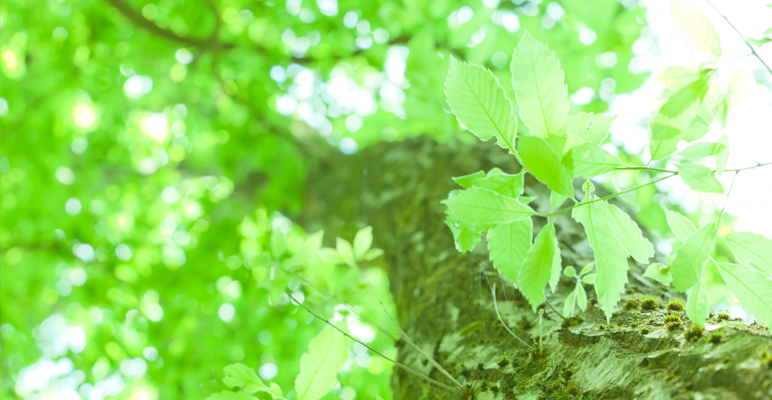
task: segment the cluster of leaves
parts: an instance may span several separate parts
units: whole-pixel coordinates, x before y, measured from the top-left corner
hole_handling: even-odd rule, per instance
[[[459,123],[483,141],[496,137],[496,144],[508,150],[523,166],[519,174],[510,175],[496,169],[453,179],[465,189],[452,191],[444,203],[448,206],[446,223],[452,230],[459,252],[472,251],[486,230],[490,259],[496,269],[519,289],[535,310],[545,299],[546,284],[554,291],[560,276],[561,258],[554,223],[554,216],[570,210],[573,219],[583,225],[595,259],[592,277],[599,304],[609,320],[627,284],[628,256],[645,265],[655,254],[653,246],[628,214],[607,200],[638,188],[598,198],[589,179],[619,169],[642,169],[670,173],[643,186],[679,175],[693,190],[722,194],[723,188],[715,176],[725,171],[729,148],[726,136],[716,143],[696,143],[678,153],[682,160],[675,171],[638,166],[628,167],[601,146],[615,117],[590,113],[569,114],[568,92],[558,60],[549,49],[526,32],[515,50],[510,64],[512,81],[519,117],[528,129],[518,129],[518,121],[510,101],[498,80],[489,70],[477,65],[451,60],[445,87],[447,101]],[[716,58],[696,68],[668,67],[656,78],[668,86],[652,120],[650,148],[652,163],[674,154],[680,141],[693,142],[703,137],[714,119],[725,129],[728,115],[741,92],[742,70],[733,72],[727,91],[721,92],[715,80]],[[687,313],[702,326],[707,315],[708,301],[702,275],[716,241],[718,222],[707,224],[698,230],[684,217],[668,211],[668,223],[682,245],[671,255],[667,268],[657,263],[648,267],[647,275],[668,285],[672,281],[677,291],[688,292]],[[746,309],[767,323],[772,322],[772,282],[769,278],[768,259],[772,241],[750,233],[730,233],[725,239],[739,261],[749,265],[717,263],[721,275]],[[706,16],[694,9],[676,3],[673,10],[682,32],[698,49],[717,58],[721,55],[720,41],[715,29]],[[524,176],[528,172],[550,189],[551,213],[537,213],[529,205],[533,198],[522,196]],[[592,264],[582,270],[575,289],[566,301],[564,309],[573,311],[575,299],[583,310],[586,302],[581,276],[591,272]],[[575,200],[573,178],[586,178],[583,200]],[[547,218],[546,222],[533,240],[533,217]],[[715,157],[716,170],[692,162],[706,157]],[[568,198],[575,204],[556,211]],[[565,275],[575,277],[575,270],[571,266]]]

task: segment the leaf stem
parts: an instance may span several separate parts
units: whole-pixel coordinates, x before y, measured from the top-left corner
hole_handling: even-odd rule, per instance
[[[748,42],[742,34],[728,18],[720,11],[708,0],[705,2],[712,7],[718,14],[726,20],[726,21],[741,38],[746,45],[751,51],[754,56],[761,62],[769,73],[772,74],[772,69],[760,56],[756,51],[754,47]]]
[[[757,163],[757,164],[753,166],[735,169],[727,169],[723,171],[725,172],[738,172],[742,171],[749,170],[765,166],[772,165],[772,161],[767,163]],[[714,172],[716,172],[715,169]]]
[[[736,180],[740,172],[741,171],[735,171],[735,174],[730,185],[730,187],[727,193],[725,201],[722,208],[718,219],[716,225],[716,237],[718,234],[718,228],[720,228],[721,221],[723,216],[730,196]]]
[[[658,172],[669,173],[675,173],[678,171],[674,171],[665,169],[653,168],[646,166],[632,166],[622,165],[624,166],[616,167],[615,170],[645,170]]]

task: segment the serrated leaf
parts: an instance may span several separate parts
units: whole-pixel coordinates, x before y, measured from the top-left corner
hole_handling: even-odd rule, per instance
[[[731,232],[724,237],[726,241],[736,258],[743,264],[754,264],[760,268],[768,274],[772,274],[772,240],[761,235],[748,232]]]
[[[609,205],[608,209],[609,223],[617,238],[621,244],[633,258],[642,263],[648,263],[649,258],[653,257],[655,253],[654,248],[650,241],[643,237],[643,234],[637,223],[632,220],[629,215],[614,205]]]
[[[747,266],[743,265],[724,263],[720,263],[718,270],[728,287],[730,292],[737,298],[744,309],[750,314],[756,314],[757,317],[768,325],[772,323],[772,282],[769,278]]]
[[[673,14],[681,32],[689,42],[702,52],[718,57],[722,55],[721,45],[719,36],[715,27],[707,16],[695,8],[689,7],[679,3],[673,3]]]
[[[706,157],[713,156],[726,149],[726,146],[720,143],[714,142],[703,142],[699,143],[696,143],[686,148],[677,154],[683,157],[697,159]]]
[[[514,175],[507,174],[499,171],[498,173],[490,173],[485,178],[479,179],[475,184],[479,186],[501,194],[508,197],[515,198],[522,194],[524,185],[524,171]]]
[[[705,226],[689,237],[683,245],[679,248],[676,256],[670,266],[674,286],[677,291],[683,292],[694,286],[697,282],[702,274],[706,262],[715,244],[715,224],[711,223]]]
[[[572,218],[583,225],[589,241],[594,253],[597,276],[594,287],[598,296],[598,300],[609,322],[614,308],[619,301],[627,283],[628,255],[627,251],[623,248],[609,224],[608,207],[607,202],[597,202],[590,204],[586,204],[590,196],[586,197],[584,204],[573,209]]]
[[[707,167],[700,165],[680,164],[676,166],[680,176],[688,186],[694,190],[709,193],[723,193],[724,189],[720,182],[717,180],[713,171]]]
[[[496,136],[498,145],[509,150],[514,154],[517,129],[517,120],[513,113],[511,103],[498,80],[489,70],[477,65],[461,62],[451,56],[450,67],[445,85],[445,92],[452,111],[462,125],[466,127],[482,141],[486,141]]]
[[[573,197],[572,177],[561,162],[560,158],[544,140],[536,137],[523,137],[519,139],[518,147],[519,155],[524,166],[541,182],[545,184],[552,190],[568,197]]]
[[[372,232],[372,227],[366,227],[366,228],[359,230],[355,236],[353,246],[354,254],[356,260],[360,260],[364,257],[365,253],[369,250],[372,244],[373,239]]]
[[[564,275],[568,277],[575,277],[576,275],[576,271],[574,267],[572,266],[567,266],[563,271]]]
[[[518,275],[519,289],[524,296],[528,300],[534,311],[546,298],[544,292],[545,285],[549,282],[553,281],[553,275],[559,276],[561,268],[561,262],[560,253],[555,235],[555,227],[550,223],[545,225],[536,237],[531,247],[528,251]]]
[[[302,355],[300,362],[300,372],[295,380],[295,389],[298,400],[317,400],[321,398],[337,385],[337,373],[348,360],[348,352],[351,347],[350,339],[327,325],[315,338],[310,341],[308,352]]]
[[[705,319],[707,318],[709,309],[708,310],[709,303],[708,292],[702,279],[700,279],[698,283],[688,291],[686,307],[687,316],[696,324],[701,327],[705,327]]]
[[[336,249],[344,263],[351,267],[356,267],[356,259],[354,255],[354,251],[352,246],[349,242],[339,237],[336,240]]]
[[[694,234],[697,230],[696,228],[688,218],[677,212],[665,209],[666,219],[671,230],[680,242],[686,242],[689,237]]]
[[[467,189],[473,187],[479,179],[485,177],[485,172],[481,170],[471,174],[458,177],[452,177],[453,181],[463,187]]]
[[[481,230],[474,230],[474,228],[470,227],[453,217],[448,217],[445,221],[446,225],[450,228],[452,233],[453,233],[456,249],[461,253],[472,251],[480,241],[481,237]]]
[[[597,144],[601,144],[609,134],[611,126],[617,116],[613,116],[591,113],[580,113],[569,117],[568,124],[567,133],[575,136],[585,141],[593,142]],[[568,148],[571,141],[566,143]]]
[[[572,152],[573,155],[574,175],[578,177],[587,178],[598,176],[610,171],[621,165],[621,160],[596,144],[591,142],[587,142],[574,148]]]
[[[534,213],[531,208],[513,199],[487,189],[477,187],[473,187],[460,193],[445,201],[448,206],[461,221],[476,225],[485,224],[507,223],[525,219]]]
[[[205,400],[257,400],[257,398],[248,394],[244,392],[239,392],[223,391],[219,393],[214,393],[208,396]]]
[[[236,363],[224,367],[225,378],[224,376],[223,381],[228,388],[240,387],[245,392],[252,394],[268,388],[258,376],[254,370],[241,363]]]
[[[528,251],[531,247],[532,233],[532,220],[529,218],[524,220],[503,224],[499,224],[488,232],[488,246],[490,259],[496,269],[517,287],[518,283],[517,279],[521,267]]]
[[[577,294],[577,304],[582,311],[586,311],[587,307],[587,296],[585,291],[584,288],[581,283],[578,283],[576,288]]]
[[[700,76],[700,70],[678,66],[669,66],[657,75],[658,76],[654,79],[670,88],[677,89],[681,88],[688,84],[697,80]]]
[[[566,133],[568,122],[568,112],[570,105],[568,99],[568,89],[564,81],[564,74],[556,57],[546,46],[535,39],[526,31],[514,52],[510,67],[512,75],[512,81],[521,118],[528,127],[532,136],[546,138],[552,135],[561,136]]]
[[[670,269],[659,263],[651,263],[647,268],[643,276],[656,280],[666,286],[669,286],[672,281],[672,278],[670,274]]]

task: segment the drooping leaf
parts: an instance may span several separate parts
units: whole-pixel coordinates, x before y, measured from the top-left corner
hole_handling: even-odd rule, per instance
[[[772,240],[761,235],[748,232],[731,232],[724,237],[726,241],[736,258],[743,264],[754,264],[760,268],[767,274],[772,275]]]
[[[642,263],[648,263],[649,258],[653,257],[655,253],[654,248],[650,241],[643,237],[643,234],[637,223],[632,220],[629,215],[614,205],[609,205],[608,210],[609,223],[617,238],[620,243],[634,259]]]
[[[578,177],[589,178],[603,174],[612,170],[621,165],[619,158],[613,155],[596,144],[591,142],[587,142],[575,148],[572,150],[574,165],[574,175]]]
[[[609,134],[611,126],[617,116],[606,115],[591,113],[580,113],[569,117],[568,124],[567,133],[587,141],[593,142],[597,144],[601,144]]]
[[[504,173],[497,169],[493,169],[498,171],[498,173],[493,173],[493,170],[484,178],[479,179],[475,184],[479,186],[501,194],[508,197],[515,198],[522,194],[524,185],[524,171],[514,175]]]
[[[694,286],[697,282],[702,274],[706,262],[715,244],[715,224],[710,223],[698,230],[695,234],[691,235],[679,249],[675,258],[670,265],[674,286],[677,291],[683,292]]]
[[[449,216],[445,221],[446,225],[450,228],[452,233],[453,233],[456,249],[461,253],[472,251],[480,241],[482,231],[469,226],[467,224],[460,221],[454,216]]]
[[[678,155],[687,158],[692,158],[697,159],[716,155],[725,149],[727,147],[720,143],[708,142],[702,142],[700,143],[696,143],[679,152]]]
[[[716,29],[708,17],[697,9],[675,2],[673,5],[673,13],[675,20],[681,31],[688,41],[701,51],[719,58],[722,54],[720,39]]]
[[[677,212],[665,209],[666,218],[670,228],[680,242],[686,242],[689,237],[697,231],[696,227],[683,215]]]
[[[687,315],[693,322],[699,326],[704,327],[706,319],[708,315],[709,300],[707,290],[702,279],[700,279],[696,285],[690,289],[687,296],[686,309]]]
[[[484,171],[481,170],[471,174],[458,177],[452,177],[453,181],[463,187],[467,189],[473,187],[478,180],[486,176]]]
[[[523,137],[519,139],[518,147],[519,155],[524,165],[528,170],[532,174],[541,182],[545,184],[552,190],[569,197],[573,197],[573,193],[572,178],[561,161],[559,157],[547,143],[542,139],[535,137]]]
[[[670,88],[679,89],[700,78],[700,70],[678,66],[669,66],[659,73],[655,79],[655,80],[665,85]]]
[[[717,180],[713,171],[707,167],[700,165],[680,164],[676,166],[680,176],[688,186],[694,190],[709,193],[723,193],[724,189],[720,182]]]
[[[610,320],[614,307],[619,301],[627,283],[628,253],[622,246],[617,238],[615,233],[610,226],[608,206],[607,202],[597,202],[589,204],[583,204],[573,209],[572,218],[584,226],[587,237],[594,253],[597,272],[597,277],[594,283],[599,302],[608,320]]]
[[[361,260],[370,248],[373,242],[372,227],[367,227],[358,231],[355,236],[353,245],[354,255],[357,260]]]
[[[535,39],[526,31],[516,49],[510,66],[517,102],[522,120],[529,128],[531,135],[545,139],[551,135],[558,136],[564,135],[567,129],[569,104],[568,97],[568,89],[564,81],[564,75],[559,63],[554,55],[546,46]]]
[[[516,200],[484,188],[474,187],[460,193],[445,201],[448,206],[461,221],[476,225],[485,224],[492,224],[513,222],[527,218],[534,213],[532,209]]]
[[[494,266],[501,274],[512,282],[517,288],[518,282],[517,280],[519,272],[527,253],[531,246],[532,234],[532,220],[530,218],[522,220],[498,225],[488,232],[488,246],[490,259]]]
[[[511,103],[498,80],[490,71],[480,66],[459,61],[451,57],[450,67],[445,85],[445,92],[452,111],[462,125],[466,127],[481,140],[486,141],[496,136],[498,145],[515,153],[515,141],[517,130],[517,120],[513,113]]]
[[[670,274],[670,269],[661,264],[657,263],[653,263],[648,266],[643,276],[651,278],[656,280],[668,287],[672,281],[672,277]]]
[[[302,355],[300,362],[300,372],[295,380],[295,389],[298,400],[317,400],[321,398],[337,385],[337,373],[348,360],[348,352],[351,346],[351,340],[331,327],[327,326],[310,342],[308,352]]]
[[[545,225],[536,237],[531,247],[528,251],[518,275],[519,289],[535,311],[536,307],[543,303],[545,299],[544,289],[546,284],[551,281],[554,275],[559,276],[561,268],[561,262],[560,253],[555,235],[555,227],[550,223]]]
[[[759,319],[768,324],[772,324],[772,280],[746,265],[724,263],[720,263],[718,269],[721,276],[726,283],[730,291],[739,301],[742,306],[748,313],[757,315]]]

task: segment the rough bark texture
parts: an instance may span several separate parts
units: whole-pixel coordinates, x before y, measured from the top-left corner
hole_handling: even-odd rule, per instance
[[[719,344],[710,343],[705,335],[687,341],[685,329],[691,326],[684,312],[678,312],[684,324],[670,331],[663,321],[668,312],[662,305],[675,296],[658,283],[642,277],[642,268],[631,261],[627,293],[608,325],[594,298],[594,288],[586,286],[591,302],[583,320],[569,327],[550,309],[545,310],[543,325],[540,329],[537,316],[512,286],[508,284],[505,299],[501,280],[489,262],[484,240],[471,255],[461,255],[455,250],[451,233],[444,223],[444,206],[439,203],[455,187],[451,177],[497,166],[510,173],[519,170],[512,157],[488,142],[473,146],[437,144],[427,139],[415,139],[396,144],[383,143],[352,156],[339,155],[322,160],[308,181],[305,223],[309,228],[324,228],[331,235],[349,235],[363,225],[373,225],[376,245],[385,250],[391,287],[399,314],[399,322],[408,335],[458,380],[471,387],[476,399],[772,399],[772,371],[770,367],[772,339],[768,330],[758,325],[725,328]],[[563,265],[585,265],[593,257],[582,228],[564,212],[556,222]],[[396,399],[452,399],[461,397],[432,387],[395,368],[393,384]],[[490,290],[482,271],[499,287],[497,301],[502,315],[517,335],[537,344],[541,333],[544,351],[540,357],[527,349],[506,332],[496,316]],[[440,381],[454,385],[405,343],[399,342],[399,360]],[[624,309],[625,300],[639,298],[648,293],[660,302],[655,310]],[[571,288],[563,280],[555,294],[548,294],[548,301],[559,306]],[[546,190],[536,182],[527,182],[526,194],[545,196]]]

